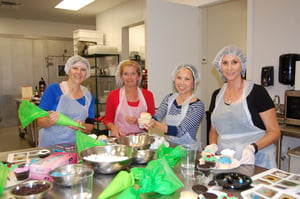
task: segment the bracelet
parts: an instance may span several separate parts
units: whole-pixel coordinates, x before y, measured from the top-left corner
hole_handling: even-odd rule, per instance
[[[251,145],[253,146],[255,150],[254,154],[256,154],[258,151],[258,147],[256,143],[252,143]]]

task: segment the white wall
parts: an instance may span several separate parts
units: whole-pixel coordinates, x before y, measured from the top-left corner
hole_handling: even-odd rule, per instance
[[[122,45],[122,28],[130,26],[133,24],[138,23],[145,20],[146,8],[145,6],[146,0],[131,0],[125,2],[119,6],[111,9],[105,12],[103,12],[96,16],[96,29],[104,33],[105,41],[105,45],[118,47],[119,52],[121,55]],[[120,59],[127,59],[127,57],[123,58]]]
[[[183,63],[192,64],[196,66],[200,71],[200,51],[201,47],[200,40],[201,36],[200,27],[200,13],[198,8],[177,4],[175,4],[159,0],[147,0],[147,7],[146,34],[146,63],[149,69],[148,73],[149,75],[149,88],[154,94],[156,106],[158,106],[165,96],[172,91],[171,74],[174,68]],[[199,97],[199,89],[197,89],[197,97]]]
[[[140,25],[129,28],[129,53],[133,51],[135,51],[139,53],[141,60],[145,60],[145,25],[143,24],[141,25]]]
[[[42,36],[45,37],[57,37],[72,38],[73,36],[73,31],[77,29],[84,29],[95,30],[95,26],[87,26],[79,24],[75,24],[59,23],[50,22],[34,20],[28,20],[4,18],[0,18],[0,36],[7,35],[5,36],[14,35],[24,35],[26,39],[27,38],[37,38]]]
[[[256,83],[260,83],[261,68],[264,66],[274,66],[274,86],[266,87],[272,98],[277,94],[281,97],[281,104],[284,100],[284,91],[287,89],[291,89],[291,87],[279,83],[278,78],[279,57],[281,54],[292,53],[300,53],[300,41],[299,37],[300,33],[300,14],[299,10],[300,6],[300,0],[248,0],[248,49],[249,65],[251,65],[251,70],[249,70],[249,78],[254,80]]]

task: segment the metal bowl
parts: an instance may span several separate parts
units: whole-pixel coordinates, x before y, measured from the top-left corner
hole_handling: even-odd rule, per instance
[[[145,164],[149,162],[153,157],[155,153],[155,151],[150,149],[143,149],[141,150],[137,150],[137,152],[135,156],[134,157],[134,162],[138,164]]]
[[[27,181],[15,186],[10,192],[11,195],[18,199],[37,199],[46,198],[47,193],[51,190],[53,186],[51,182],[43,180],[30,180],[28,181]]]
[[[84,162],[93,168],[96,173],[106,174],[110,174],[115,173],[121,170],[126,168],[131,164],[136,153],[136,150],[131,147],[123,145],[107,145],[105,146],[98,146],[89,148],[84,150],[80,152],[80,155]],[[100,155],[95,157],[102,157],[97,160],[93,159],[87,159],[87,157],[91,157],[94,155]],[[120,160],[113,160],[112,157],[121,157],[126,157],[126,159]],[[106,157],[104,161],[103,156],[107,156]]]
[[[138,134],[136,135],[130,135],[122,137],[117,138],[115,142],[119,144],[121,144],[132,147],[138,150],[143,149],[149,149],[151,144],[153,143],[155,139],[154,136],[150,136],[146,134]]]
[[[59,185],[68,187],[72,185],[72,177],[77,176],[83,176],[90,175],[94,173],[93,169],[89,168],[87,165],[81,164],[70,164],[65,166],[59,167],[49,172],[49,176],[53,179],[53,182]]]

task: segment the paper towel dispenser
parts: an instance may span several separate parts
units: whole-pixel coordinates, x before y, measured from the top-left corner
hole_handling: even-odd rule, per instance
[[[262,67],[261,76],[261,85],[265,87],[270,86],[274,84],[274,67],[272,66],[264,66],[266,67]]]
[[[284,55],[280,55],[279,60],[279,82],[286,85],[291,85],[293,86],[295,82],[295,67],[296,61],[299,61],[300,59],[300,54],[282,54]]]

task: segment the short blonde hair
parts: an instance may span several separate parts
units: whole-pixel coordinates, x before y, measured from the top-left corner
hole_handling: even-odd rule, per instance
[[[140,87],[142,78],[142,72],[140,64],[138,62],[131,60],[124,60],[120,62],[117,68],[116,74],[115,77],[116,81],[116,85],[119,89],[120,88],[124,86],[124,83],[121,77],[125,67],[129,66],[133,66],[136,70],[136,71],[139,76],[138,83],[137,81],[137,86]]]

